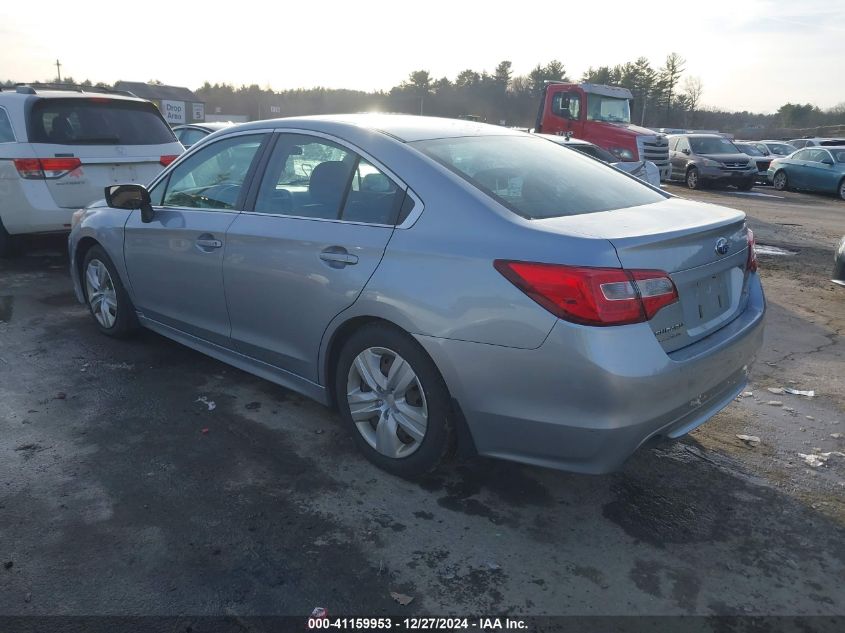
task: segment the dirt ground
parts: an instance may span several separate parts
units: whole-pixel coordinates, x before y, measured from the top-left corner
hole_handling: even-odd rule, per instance
[[[148,332],[122,343],[99,336],[85,310],[72,296],[62,242],[38,244],[27,255],[0,264],[0,614],[7,615],[307,615],[317,605],[339,614],[383,615],[458,614],[845,615],[845,459],[834,452],[845,451],[845,431],[845,382],[842,375],[845,290],[828,282],[835,242],[845,233],[845,203],[818,195],[780,194],[758,186],[750,196],[728,191],[691,192],[669,185],[668,191],[745,210],[760,243],[789,249],[793,255],[759,257],[769,305],[765,347],[753,369],[749,393],[681,442],[640,450],[620,472],[605,476],[582,476],[482,459],[454,463],[418,484],[392,478],[362,460],[335,414],[319,405]],[[823,465],[811,468],[799,455],[831,453]],[[816,391],[813,398],[767,391],[785,387]],[[391,599],[391,591],[414,597],[406,607]],[[737,438],[737,433],[760,437],[755,447]]]

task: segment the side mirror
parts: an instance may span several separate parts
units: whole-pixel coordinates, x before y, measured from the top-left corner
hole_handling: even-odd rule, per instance
[[[824,158],[821,162],[826,165],[832,166],[834,164],[832,160],[829,158]]]
[[[151,200],[149,192],[143,185],[135,184],[124,184],[122,185],[114,185],[105,187],[105,198],[109,207],[128,210],[140,209],[142,222],[147,223],[151,222],[154,217],[154,210],[151,204]]]
[[[686,148],[684,149],[682,149],[681,152],[687,155],[690,155],[691,151],[690,149]]]

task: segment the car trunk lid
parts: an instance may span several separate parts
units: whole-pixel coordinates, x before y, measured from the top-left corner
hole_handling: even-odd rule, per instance
[[[697,341],[725,325],[743,310],[746,291],[746,267],[748,248],[745,214],[732,209],[673,198],[659,203],[611,211],[556,218],[540,221],[550,227],[587,236],[606,238],[614,247],[623,268],[635,270],[660,270],[668,273],[678,289],[679,301],[662,309],[651,319],[650,324],[658,340],[668,353]]]

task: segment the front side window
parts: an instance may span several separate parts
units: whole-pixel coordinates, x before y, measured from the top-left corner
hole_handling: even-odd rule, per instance
[[[235,209],[241,197],[245,180],[265,136],[261,134],[252,134],[225,138],[199,150],[176,167],[170,175],[162,199],[162,206],[225,210]]]
[[[0,143],[16,142],[16,141],[7,112],[6,112],[5,108],[0,107]]]
[[[297,134],[281,134],[268,164],[255,205],[255,212],[308,218],[331,219],[380,224],[395,224],[404,196],[404,190],[374,166],[356,153],[329,140]]]
[[[503,136],[459,137],[412,142],[415,147],[517,214],[529,219],[557,217],[605,211],[660,202],[668,196],[578,153],[544,139],[521,135]]]
[[[831,150],[834,160],[839,163],[845,163],[845,150]]]
[[[561,117],[572,120],[580,120],[580,94],[576,92],[560,92],[555,95],[553,105],[553,112]]]
[[[677,151],[682,152],[685,150],[690,150],[690,145],[688,139],[684,137],[679,137],[677,145]]]
[[[171,143],[175,141],[175,136],[154,105],[148,102],[131,101],[102,97],[72,98],[42,99],[35,102],[29,115],[29,136],[31,142],[70,145],[150,145]]]

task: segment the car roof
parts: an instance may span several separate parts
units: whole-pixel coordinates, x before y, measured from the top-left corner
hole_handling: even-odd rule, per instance
[[[82,92],[66,90],[51,90],[39,89],[33,93],[23,93],[4,90],[0,93],[0,97],[10,99],[18,99],[24,101],[30,99],[89,99],[104,100],[102,99],[147,103],[148,101],[137,97],[120,94],[97,92]]]
[[[403,142],[410,142],[440,138],[451,138],[469,136],[524,136],[526,133],[499,126],[456,119],[400,114],[370,113],[355,114],[319,115],[257,121],[231,127],[239,131],[253,129],[282,128],[295,128],[301,125],[308,129],[330,133],[352,128],[368,130],[385,134]]]
[[[681,134],[677,134],[667,135],[670,137],[676,137],[699,138],[711,138],[724,139],[733,142],[733,141],[720,134],[704,133],[685,133]]]
[[[198,122],[187,124],[181,124],[173,127],[174,130],[179,129],[196,128],[208,131],[214,131],[227,128],[236,124],[228,120],[227,122]]]

